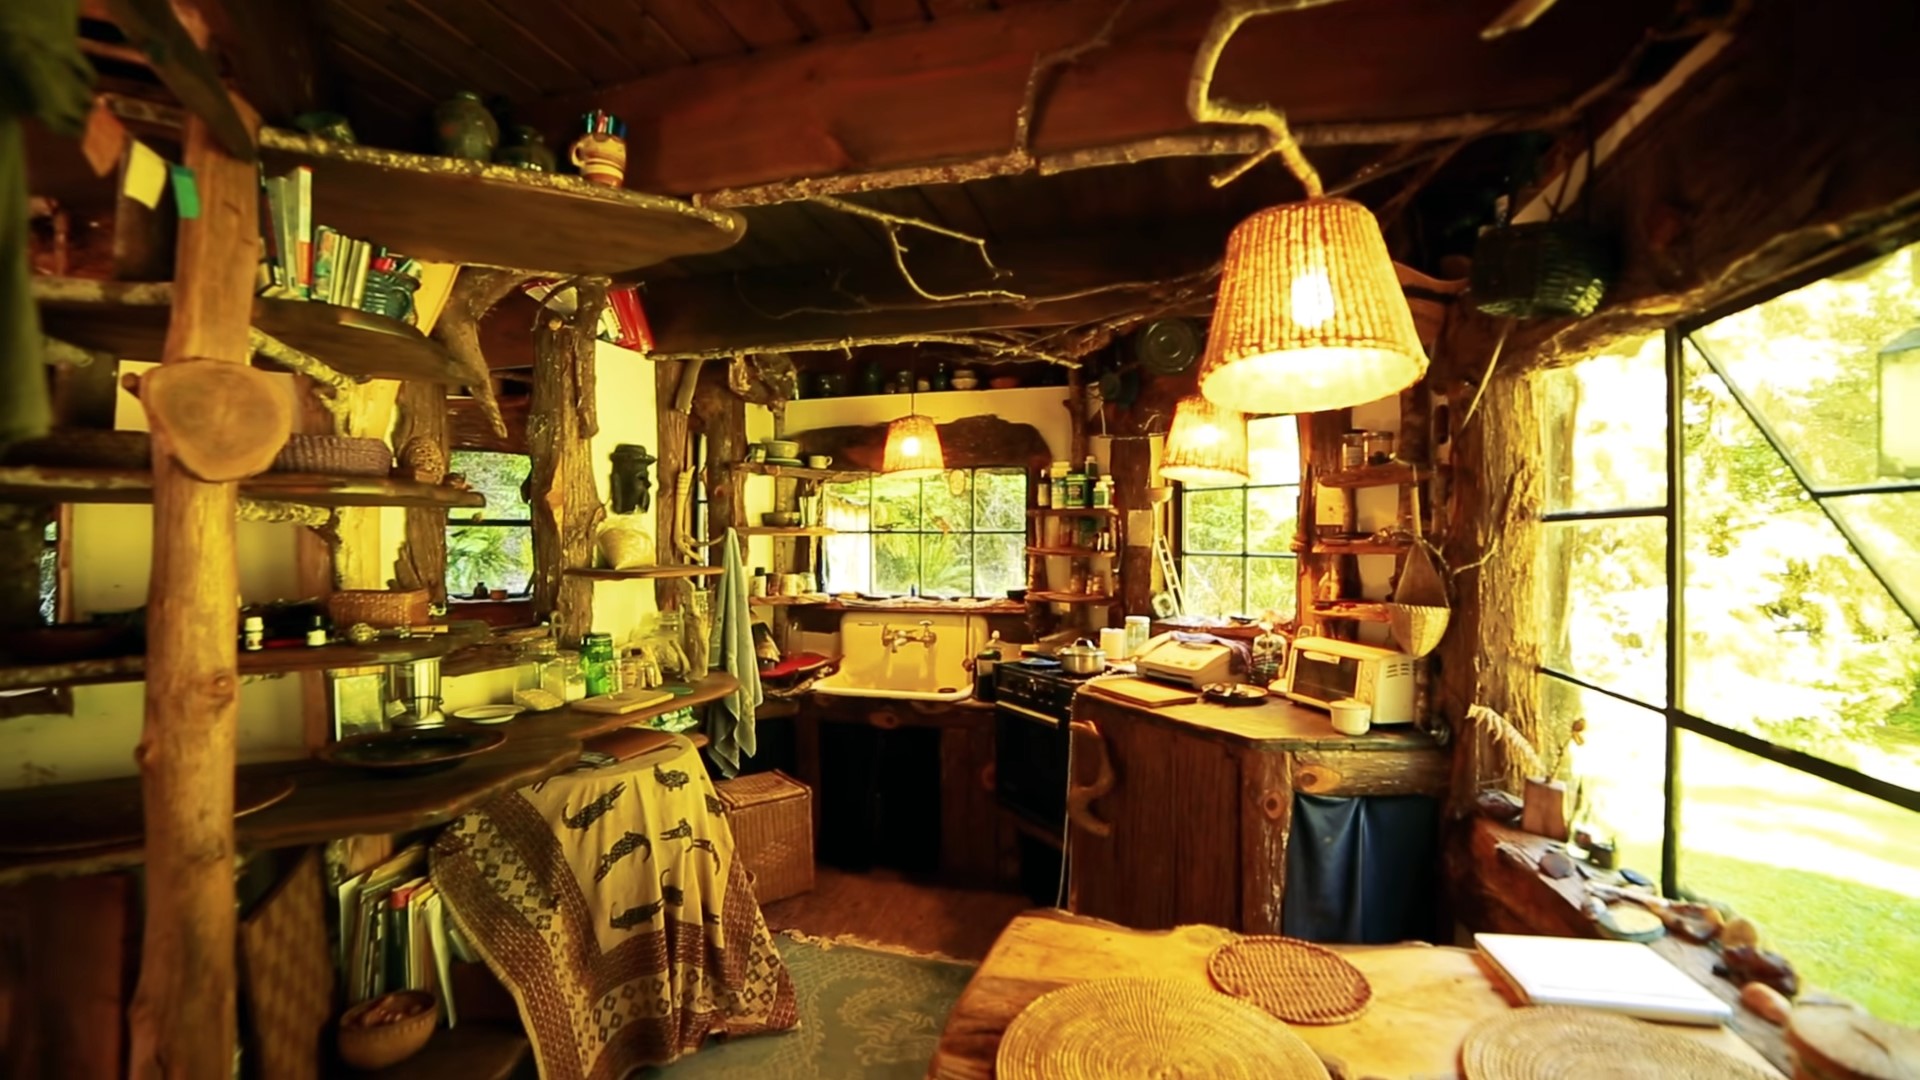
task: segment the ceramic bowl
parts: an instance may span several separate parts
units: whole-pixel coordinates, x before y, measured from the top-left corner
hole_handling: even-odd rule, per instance
[[[793,459],[798,457],[800,453],[800,445],[797,441],[768,439],[761,441],[769,458]]]
[[[1020,384],[1019,376],[1004,375],[992,377],[988,382],[989,388],[1000,389],[1017,388]]]
[[[1329,711],[1334,729],[1343,734],[1351,736],[1365,735],[1370,727],[1371,707],[1366,703],[1352,699],[1342,699],[1329,703]]]
[[[763,525],[771,527],[793,527],[799,525],[800,513],[793,511],[772,511],[764,512],[761,516]]]
[[[422,1049],[434,1033],[437,1020],[437,998],[430,991],[404,990],[386,994],[349,1009],[341,1018],[338,1034],[338,1046],[342,1060],[356,1068],[366,1070],[382,1069],[404,1060]]]
[[[979,386],[978,378],[957,376],[952,379],[951,384],[952,389],[958,391],[972,390]]]

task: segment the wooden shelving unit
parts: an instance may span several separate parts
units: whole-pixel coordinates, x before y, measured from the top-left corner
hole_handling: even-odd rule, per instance
[[[850,482],[868,479],[875,475],[871,470],[817,469],[809,467],[771,464],[763,462],[741,462],[733,467],[750,474],[780,478],[824,482]]]
[[[1387,604],[1379,602],[1357,601],[1315,601],[1311,609],[1315,616],[1324,619],[1341,619],[1365,622],[1385,623],[1390,621]]]
[[[1316,477],[1316,482],[1327,487],[1352,489],[1357,488],[1409,484],[1415,480],[1415,471],[1412,465],[1399,462],[1393,462],[1388,464],[1327,472]]]
[[[485,497],[477,492],[393,478],[284,473],[266,473],[240,483],[243,496],[326,507],[377,506],[432,508],[484,508]],[[41,466],[0,466],[0,500],[23,502],[108,503],[136,504],[152,501],[152,477],[144,470],[91,469]]]
[[[295,132],[263,127],[258,136],[262,164],[274,175],[298,164],[313,168],[314,220],[412,256],[435,261],[540,271],[566,275],[625,275],[679,256],[716,253],[734,245],[745,233],[745,218],[730,211],[697,207],[683,200],[590,183],[582,178],[465,160],[342,144]]]
[[[717,576],[723,573],[723,568],[691,565],[630,568],[626,569],[594,568],[570,568],[562,572],[567,576],[598,580],[646,580],[688,578]]]
[[[759,605],[775,607],[806,606],[821,606],[830,603],[830,598],[823,595],[782,595],[778,596],[750,597],[748,603]]]
[[[1333,541],[1314,541],[1310,550],[1315,555],[1383,555],[1396,556],[1406,554],[1413,546],[1407,541],[1381,542],[1365,540],[1348,543]]]
[[[1025,599],[1027,603],[1100,604],[1107,604],[1115,602],[1111,596],[1100,594],[1086,594],[1045,591],[1029,591]]]
[[[1027,555],[1036,556],[1091,558],[1113,558],[1117,552],[1085,547],[1071,546],[1029,546],[1025,550]]]
[[[835,529],[820,527],[801,527],[752,526],[748,527],[736,527],[736,531],[739,535],[749,537],[756,536],[779,537],[824,537],[836,535]]]

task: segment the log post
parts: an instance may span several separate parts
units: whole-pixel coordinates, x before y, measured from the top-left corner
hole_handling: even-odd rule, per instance
[[[402,588],[428,588],[434,603],[447,603],[447,511],[443,508],[408,508],[406,512],[405,536],[396,558],[394,577]],[[403,449],[414,439],[422,439],[438,448],[442,461],[450,461],[448,409],[444,386],[412,380],[403,382],[398,392],[398,421],[393,442],[397,452]]]
[[[236,671],[236,482],[202,482],[175,463],[169,438],[156,430],[153,448],[153,535],[144,731],[136,755],[141,772],[146,831],[146,908],[140,979],[131,1012],[131,1076],[213,1078],[231,1072],[236,1033],[233,789],[239,682]],[[180,222],[173,309],[163,353],[166,365],[210,359],[246,363],[254,271],[258,255],[258,199],[254,168],[225,154],[203,121],[187,118],[184,161],[196,177],[202,204],[200,217]]]
[[[556,633],[563,642],[574,645],[592,626],[593,583],[589,580],[563,575],[564,569],[590,566],[597,527],[605,513],[596,491],[589,439],[596,425],[592,402],[583,396],[591,391],[598,318],[607,298],[605,283],[583,282],[578,286],[579,304],[571,317],[543,310],[534,337],[535,368],[527,437],[532,463],[531,486],[535,560],[533,595],[537,614],[553,613]]]

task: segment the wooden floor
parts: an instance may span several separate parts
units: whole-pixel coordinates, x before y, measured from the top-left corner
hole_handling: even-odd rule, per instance
[[[850,935],[920,953],[938,953],[960,960],[980,961],[1002,929],[1015,915],[1034,906],[1026,897],[1010,893],[951,888],[921,884],[888,870],[854,874],[820,865],[812,892],[767,905],[763,910],[770,929],[792,930],[823,937]]]

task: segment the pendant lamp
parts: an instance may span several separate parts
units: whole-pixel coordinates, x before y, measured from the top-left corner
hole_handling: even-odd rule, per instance
[[[1193,485],[1221,486],[1243,484],[1249,481],[1245,415],[1222,407],[1197,394],[1177,401],[1168,432],[1160,472],[1163,477]]]
[[[1259,211],[1236,227],[1229,237],[1208,346],[1198,377],[1200,391],[1211,403],[1248,413],[1292,414],[1324,411],[1378,400],[1411,385],[1426,371],[1427,359],[1376,219],[1364,205],[1340,198],[1312,198]]]
[[[888,424],[881,473],[888,475],[911,478],[934,475],[945,472],[944,456],[935,424],[931,418],[914,412],[913,398],[910,393],[909,414]]]

